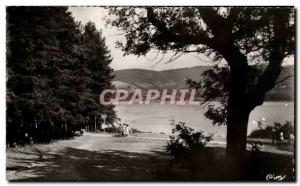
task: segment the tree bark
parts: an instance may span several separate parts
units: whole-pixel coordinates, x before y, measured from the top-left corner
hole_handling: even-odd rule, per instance
[[[236,102],[231,99],[229,99],[228,107],[227,126],[227,140],[226,155],[229,167],[230,167],[230,178],[233,179],[239,179],[241,178],[244,165],[244,161],[246,149],[247,139],[247,131],[249,115],[251,111],[248,110],[246,102],[245,104],[240,103],[238,104],[233,104]]]

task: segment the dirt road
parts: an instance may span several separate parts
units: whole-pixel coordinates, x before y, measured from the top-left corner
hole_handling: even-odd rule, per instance
[[[165,151],[164,146],[167,144],[165,138],[158,136],[154,137],[148,136],[114,137],[110,135],[103,135],[87,133],[83,136],[77,137],[71,140],[62,140],[46,145],[40,145],[24,148],[7,149],[7,180],[53,180],[57,181],[70,180],[84,180],[95,181],[99,180],[103,181],[108,180],[156,180],[167,179],[160,176],[168,174],[161,174],[169,164],[170,156]]]
[[[62,181],[75,181],[79,180],[84,181],[174,181],[178,180],[183,181],[191,179],[191,171],[180,166],[174,166],[171,162],[170,154],[166,152],[165,147],[167,143],[168,136],[163,134],[142,133],[125,137],[114,137],[109,134],[101,134],[87,133],[83,136],[65,140],[59,140],[50,144],[29,146],[10,149],[7,149],[7,179],[12,181],[25,180],[29,181],[34,180],[47,181],[45,180]],[[256,161],[260,161],[266,165],[266,171],[268,172],[270,168],[268,164],[272,165],[271,168],[278,167],[278,170],[290,170],[292,166],[292,158],[293,152],[280,150],[270,145],[264,145],[262,151],[269,153],[268,156],[257,157]],[[223,142],[213,141],[207,145],[214,148],[215,163],[222,162],[225,156],[225,146]],[[208,179],[215,180],[214,174],[208,178],[206,174],[195,172],[195,180],[204,180]],[[276,160],[270,159],[275,157],[279,157]],[[266,176],[262,173],[262,180]]]

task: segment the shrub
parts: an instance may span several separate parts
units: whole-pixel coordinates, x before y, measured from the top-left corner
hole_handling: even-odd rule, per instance
[[[284,138],[285,139],[289,139],[290,134],[294,134],[294,126],[293,126],[291,121],[287,121],[282,125],[281,123],[277,122],[274,123],[274,127],[270,126],[268,126],[264,129],[261,129],[253,130],[249,136],[251,138],[260,138],[271,139],[272,137],[272,129],[275,128],[276,132],[276,133],[283,132]]]
[[[143,133],[143,132],[135,128],[131,128],[131,131],[133,134],[138,133]]]
[[[293,126],[291,121],[286,121],[285,124],[283,124],[281,128],[279,129],[283,132],[284,136],[285,139],[289,139],[290,135],[290,134],[294,134],[294,126]]]
[[[247,143],[251,146],[247,149],[251,151],[249,152],[259,152],[263,149],[262,148],[263,145],[261,141],[251,141]]]
[[[172,130],[172,135],[170,136],[170,140],[167,145],[167,151],[170,152],[176,161],[180,161],[191,160],[190,162],[193,162],[193,159],[197,158],[199,160],[203,157],[207,157],[207,152],[205,148],[208,142],[212,140],[213,134],[210,134],[206,136],[203,131],[199,131],[195,132],[192,128],[186,126],[186,123],[182,122],[177,123],[179,124],[174,125],[174,127]]]
[[[268,139],[272,139],[272,131],[273,127],[269,126],[268,126],[264,129],[259,129],[253,130],[249,136],[251,138],[259,138]]]

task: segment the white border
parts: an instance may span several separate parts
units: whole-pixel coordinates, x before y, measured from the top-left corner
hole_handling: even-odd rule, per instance
[[[85,5],[83,6],[90,5],[97,5],[95,6],[104,5],[160,5],[164,6],[171,5],[196,5],[203,6],[226,5],[228,6],[233,5],[250,6],[277,5],[275,6],[282,5],[295,5],[297,2],[297,0],[276,0],[278,1],[270,0],[253,0],[249,1],[233,0],[200,0],[202,1],[196,0],[186,0],[182,1],[178,0],[163,0],[165,1],[157,0],[146,1],[144,0],[106,0],[102,1],[96,0],[88,0],[90,1],[82,0],[54,0],[48,1],[32,0],[25,1],[17,0],[4,0],[4,5]]]
[[[5,112],[6,112],[5,108],[6,100],[5,102],[6,89],[5,54],[5,25],[6,21],[5,16],[5,7],[15,5],[27,5],[25,6],[35,5],[39,6],[46,5],[56,6],[63,5],[96,5],[100,6],[111,5],[160,5],[164,6],[171,5],[190,5],[209,6],[220,5],[253,6],[262,6],[266,5],[279,6],[295,6],[298,10],[300,2],[299,0],[254,0],[243,1],[239,0],[186,0],[182,1],[176,0],[177,1],[171,0],[153,0],[149,1],[141,0],[108,0],[104,1],[90,0],[89,1],[83,0],[54,0],[50,1],[34,0],[2,0],[0,3],[0,27],[1,25],[0,34],[0,48],[1,46],[0,54],[1,58],[0,69],[0,114],[0,141],[1,147],[0,154],[1,152],[0,161],[0,186],[5,185],[12,184],[6,181],[6,177],[5,168],[6,168],[5,161],[6,154],[5,153],[5,130],[6,132]],[[299,78],[297,75],[297,92],[299,95],[299,91],[300,83]],[[12,183],[15,185],[19,185],[24,184],[29,185],[33,185],[33,183],[28,183]],[[159,183],[152,183],[158,185],[173,185],[174,183],[163,184]],[[298,136],[296,134],[297,143],[297,153],[299,148]],[[254,183],[248,185],[262,185],[262,183]],[[83,185],[88,184],[86,183],[80,183],[80,182],[75,185]],[[297,130],[297,134],[299,134],[299,126],[300,125],[296,126]],[[73,183],[58,183],[63,185],[68,184],[75,184]],[[299,170],[297,168],[297,173],[297,178],[299,178]],[[297,64],[297,72],[299,73],[300,68]],[[297,116],[299,117],[300,112],[297,108]],[[297,15],[297,25],[299,25],[299,18]],[[53,184],[44,182],[43,185],[48,185]],[[297,54],[299,54],[299,47],[297,47]],[[297,43],[299,43],[299,37],[297,37]],[[89,184],[100,184],[98,183],[88,183]],[[200,183],[205,185],[208,183]],[[118,184],[117,182],[112,185]],[[212,184],[216,186],[216,183]],[[132,184],[130,183],[124,183],[127,184]],[[231,183],[225,183],[228,184],[233,184]]]

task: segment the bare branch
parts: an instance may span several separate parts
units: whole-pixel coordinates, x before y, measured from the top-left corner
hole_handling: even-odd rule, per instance
[[[203,59],[199,56],[194,55],[194,57],[198,59],[203,62],[208,63],[212,63],[208,61]]]
[[[149,67],[152,68],[154,67],[162,61],[166,53],[163,53],[162,57],[158,60],[160,61],[158,61],[153,65]]]
[[[157,53],[153,59],[150,59],[146,57],[146,58],[148,61],[152,61],[156,60],[160,52],[158,49]]]
[[[292,75],[288,75],[290,76],[287,76],[280,80],[274,83],[277,84],[281,83],[290,78],[294,76]]]
[[[172,56],[169,60],[170,61],[168,61],[163,64],[167,64],[181,57],[184,53],[183,51],[181,54],[177,55],[179,53],[177,52],[173,55]]]

